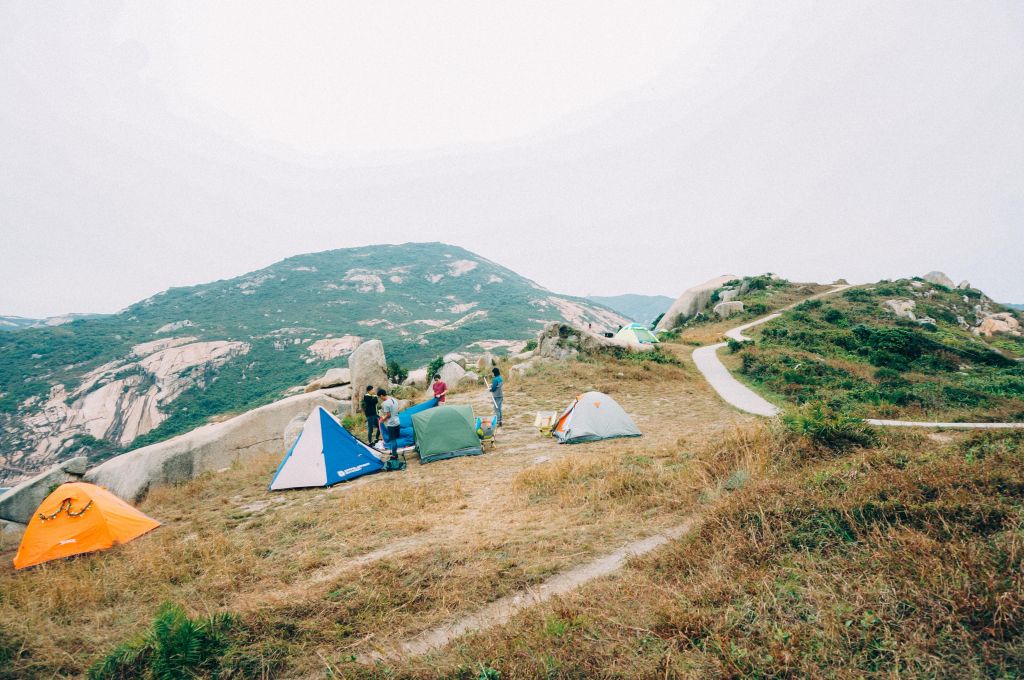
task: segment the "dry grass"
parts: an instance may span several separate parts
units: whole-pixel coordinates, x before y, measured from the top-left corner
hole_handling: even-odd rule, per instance
[[[701,491],[732,462],[701,456],[705,443],[749,420],[710,399],[708,389],[689,367],[605,360],[548,365],[523,378],[509,377],[506,389],[506,421],[494,453],[421,466],[413,462],[404,473],[376,475],[332,488],[270,493],[265,488],[278,460],[262,459],[179,486],[155,489],[139,507],[165,523],[159,530],[111,551],[22,571],[0,570],[0,653],[7,649],[16,677],[76,676],[120,642],[144,630],[162,601],[180,602],[190,613],[230,611],[241,615],[237,667],[250,674],[271,669],[276,676],[315,673],[353,653],[363,653],[458,616],[573,565],[671,525],[699,502]],[[561,410],[574,393],[596,388],[610,393],[634,416],[645,437],[562,447],[531,428],[535,410]],[[488,412],[489,395],[479,386],[454,395],[452,401],[472,402],[477,412]]]
[[[391,669],[389,677],[476,677],[470,669],[495,668],[505,677],[581,678],[720,677],[1018,677],[1024,660],[1024,437],[1019,434],[960,436],[942,445],[923,435],[897,434],[881,447],[806,464],[809,452],[789,451],[781,440],[772,447],[782,451],[766,474],[712,507],[698,532],[646,558],[637,559],[622,573],[522,614],[500,629],[469,637],[440,654]]]

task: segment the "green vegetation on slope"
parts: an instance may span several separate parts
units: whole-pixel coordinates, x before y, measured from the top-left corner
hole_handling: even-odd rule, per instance
[[[957,318],[974,320],[974,306],[982,299],[979,291],[955,291],[917,281],[902,280],[848,290],[841,294],[801,304],[761,328],[755,345],[742,348],[741,374],[759,388],[797,403],[822,402],[857,415],[938,420],[1024,420],[1024,364],[1015,360],[1024,354],[1024,339],[997,335],[989,341],[972,334]],[[925,323],[898,317],[882,305],[892,299],[914,300],[916,317],[932,319]]]
[[[252,349],[222,366],[164,408],[169,418],[153,431],[135,440],[131,446],[146,444],[192,429],[212,416],[250,409],[281,397],[283,391],[348,361],[345,357],[324,360],[311,354],[308,347],[317,340],[348,335],[382,339],[388,358],[408,367],[423,365],[437,355],[486,339],[524,340],[534,336],[544,320],[564,318],[555,303],[588,305],[585,300],[555,295],[511,271],[464,249],[435,242],[336,250],[291,257],[266,268],[232,279],[165,291],[113,315],[79,320],[59,326],[27,329],[0,334],[0,450],[4,455],[34,449],[23,424],[41,405],[25,401],[45,399],[54,385],[63,384],[71,394],[90,370],[128,356],[133,346],[161,338],[190,336],[202,341],[230,340],[247,342]],[[117,448],[105,442],[91,442],[107,456]],[[584,313],[610,313],[591,304]],[[80,443],[68,445],[62,456],[68,455]]]

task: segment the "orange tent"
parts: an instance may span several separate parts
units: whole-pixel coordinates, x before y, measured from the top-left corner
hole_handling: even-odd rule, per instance
[[[20,569],[52,560],[79,554],[107,549],[115,545],[128,542],[161,525],[101,487],[82,482],[71,482],[59,486],[40,505],[28,525],[14,560],[15,569]]]

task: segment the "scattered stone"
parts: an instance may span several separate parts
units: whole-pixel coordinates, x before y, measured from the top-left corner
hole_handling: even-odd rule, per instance
[[[725,302],[720,302],[714,306],[713,311],[718,317],[725,319],[737,313],[741,313],[744,308],[744,303],[739,301],[723,301]]]
[[[463,376],[463,381],[476,383],[480,381],[480,375],[474,371],[469,371]]]
[[[884,301],[883,306],[893,313],[898,317],[916,321],[916,316],[914,312],[916,305],[915,301],[909,300],[892,299]]]
[[[979,326],[973,329],[973,333],[980,336],[991,337],[996,334],[1006,334],[1016,337],[1021,337],[1021,324],[1013,313],[1006,312],[989,314],[984,317]]]

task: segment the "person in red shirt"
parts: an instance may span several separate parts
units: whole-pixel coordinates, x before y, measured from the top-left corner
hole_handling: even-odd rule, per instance
[[[435,374],[433,377],[432,391],[433,390],[434,397],[438,399],[438,403],[443,403],[445,402],[448,389],[446,384],[441,379],[439,374]]]

